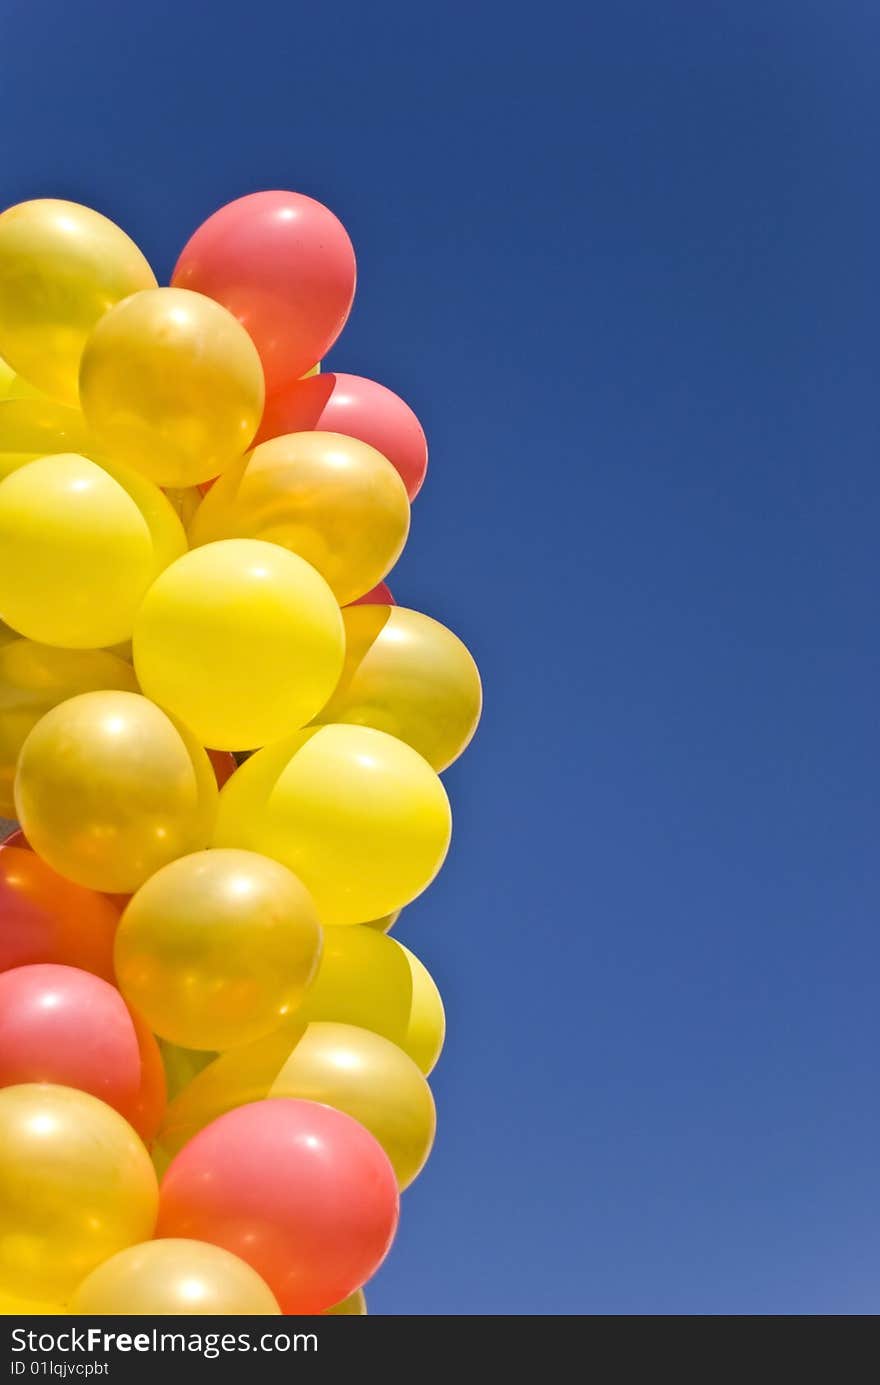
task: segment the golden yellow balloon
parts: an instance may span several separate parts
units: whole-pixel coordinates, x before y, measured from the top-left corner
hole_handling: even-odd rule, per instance
[[[278,1303],[265,1281],[243,1260],[221,1247],[196,1240],[165,1238],[130,1247],[116,1254],[92,1271],[76,1290],[70,1305],[71,1314],[82,1316],[199,1315],[281,1315]]]
[[[285,1028],[264,1041],[229,1051],[204,1070],[168,1107],[158,1143],[164,1152],[173,1155],[204,1126],[235,1107],[268,1098],[293,1097],[320,1102],[345,1112],[369,1129],[388,1154],[402,1189],[410,1184],[425,1164],[433,1142],[436,1126],[434,1102],[426,1080],[414,1062],[397,1045],[369,1030],[344,1023],[317,1022]]]
[[[8,395],[13,383],[17,378],[15,373],[5,360],[0,356],[0,400],[5,399]]]
[[[325,1310],[325,1315],[367,1315],[368,1311],[363,1289],[359,1289],[330,1309]]]
[[[168,527],[178,538],[159,547],[147,518],[121,483],[94,462],[76,454],[59,454],[28,463],[0,481],[0,618],[27,637],[45,643],[70,648],[96,648],[118,643],[131,636],[136,613],[151,582],[185,542],[180,524],[168,506]]]
[[[79,1282],[97,1265],[125,1247],[152,1236],[159,1201],[156,1177],[145,1147],[132,1128],[115,1110],[83,1091],[55,1085],[33,1084],[0,1089],[0,1289],[27,1298],[63,1303]]]
[[[284,863],[299,876],[315,901],[323,925],[356,923],[401,908],[426,889],[442,865],[451,837],[451,813],[444,787],[428,763],[406,744],[374,729],[334,724],[305,732],[261,751],[245,762],[223,788],[214,844],[257,850]]]
[[[263,372],[256,348],[242,325],[222,305],[200,294],[178,288],[157,288],[133,295],[107,313],[95,327],[83,351],[80,375],[80,400],[88,424],[107,453],[164,486],[185,487],[210,479],[225,470],[246,450],[260,422],[264,400]]]
[[[274,1030],[297,1008],[317,968],[321,950],[321,930],[312,900],[298,879],[278,862],[245,850],[213,850],[182,857],[161,869],[143,884],[126,907],[115,937],[115,972],[122,995],[160,1037],[190,1049],[221,1050],[255,1040]]]
[[[0,350],[11,368],[48,394],[75,405],[80,360],[87,337],[98,320],[116,303],[137,291],[155,289],[156,278],[138,247],[118,226],[94,210],[68,201],[41,199],[15,205],[0,215]]]
[[[265,539],[290,549],[313,565],[325,578],[340,603],[351,601],[367,592],[386,575],[403,549],[409,529],[409,503],[404,482],[388,460],[368,444],[338,434],[315,431],[291,434],[262,443],[222,475],[205,497],[189,529],[192,546],[227,538],[242,537]]]
[[[75,453],[88,455],[91,441],[85,422],[79,410],[46,398],[26,398],[8,396],[0,400],[0,480],[26,463],[48,455],[60,453]]]
[[[322,722],[345,722],[374,727],[397,737],[415,748],[439,773],[460,756],[474,734],[481,713],[482,693],[478,669],[466,646],[446,627],[422,613],[397,606],[364,605],[350,607],[343,611],[346,635],[346,659],[338,686],[316,720]]]
[[[166,1078],[167,1097],[170,1102],[218,1055],[214,1052],[188,1049],[159,1038],[159,1046]]]
[[[364,922],[363,927],[368,928],[384,933],[388,933],[395,925],[400,917],[402,910],[396,910],[391,913],[382,917]]]
[[[25,1299],[14,1293],[7,1293],[0,1291],[0,1316],[55,1316],[68,1314],[67,1308],[63,1305],[45,1301]]]
[[[206,753],[185,728],[176,725],[147,698],[125,691],[97,691],[76,696],[49,711],[28,735],[20,754],[14,788],[17,816],[32,847],[59,873],[86,887],[113,893],[133,893],[152,873],[176,858],[207,846],[212,831],[217,803],[216,779]]]
[[[400,1045],[426,1076],[432,1071],[438,1060],[444,1044],[446,1029],[445,1011],[440,993],[431,975],[419,958],[403,945],[397,943],[409,966],[411,975],[411,1000],[406,1033]]]
[[[26,737],[45,713],[70,697],[89,691],[114,689],[138,692],[138,687],[132,666],[113,654],[103,650],[67,650],[36,643],[13,635],[12,639],[0,643],[0,816],[15,817],[13,784],[17,759]]]
[[[136,620],[133,643],[135,668],[144,692],[187,724],[204,744],[216,749],[252,749],[288,735],[311,719],[332,691],[345,657],[340,609],[322,577],[302,559],[273,544],[252,540],[227,540],[190,552],[168,567],[146,595]]]
[[[298,1021],[331,1021],[355,1025],[373,1031],[402,1046],[408,1030],[412,1005],[413,981],[410,966],[400,944],[380,932],[361,926],[325,927],[323,952],[315,978],[296,1015]]]

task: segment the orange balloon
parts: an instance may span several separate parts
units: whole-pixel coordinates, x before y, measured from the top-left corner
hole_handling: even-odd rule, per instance
[[[10,845],[6,842],[0,852],[0,971],[36,963],[54,963],[81,968],[115,984],[113,965],[113,942],[120,911],[102,894],[76,884],[62,877],[25,845]],[[19,832],[14,836],[24,842]]]

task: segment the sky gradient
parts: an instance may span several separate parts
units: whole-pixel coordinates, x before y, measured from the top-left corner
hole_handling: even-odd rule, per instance
[[[290,187],[326,201],[346,223],[360,258],[355,311],[328,365],[380,379],[411,402],[427,430],[432,458],[406,552],[389,580],[398,600],[446,621],[470,644],[485,677],[485,721],[469,753],[446,776],[456,817],[452,852],[440,880],[402,919],[398,934],[432,969],[448,1003],[449,1039],[434,1080],[440,1124],[433,1160],[404,1201],[399,1241],[367,1295],[372,1312],[408,1314],[877,1312],[880,1289],[878,1037],[877,468],[879,11],[857,0],[638,0],[535,7],[252,0],[248,5],[6,0],[0,74],[0,202],[52,195],[88,202],[114,218],[139,242],[163,280],[193,228],[221,203],[262,187]]]

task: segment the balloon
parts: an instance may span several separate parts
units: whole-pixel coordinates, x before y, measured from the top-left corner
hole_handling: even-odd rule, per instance
[[[363,1290],[359,1289],[335,1306],[325,1310],[325,1315],[367,1315],[367,1308],[365,1296]]]
[[[318,430],[349,436],[370,445],[387,458],[403,480],[410,501],[414,500],[423,483],[428,460],[426,439],[419,420],[407,404],[389,389],[370,379],[348,374],[325,374],[309,379],[293,381],[268,397],[257,439],[258,443],[290,433]]]
[[[279,860],[298,875],[312,895],[323,924],[348,924],[386,914],[409,903],[429,885],[443,863],[451,835],[451,814],[444,787],[428,765],[412,748],[380,731],[357,726],[333,725],[306,731],[258,752],[245,762],[222,790],[214,844],[255,850]]]
[[[179,488],[168,488],[165,493],[175,512],[180,519],[185,529],[188,529],[200,504],[203,492],[200,485]]]
[[[384,933],[388,933],[394,927],[400,916],[403,910],[396,910],[391,913],[376,919],[367,921],[361,926]]]
[[[343,613],[346,637],[346,658],[337,688],[316,719],[320,723],[345,722],[374,727],[397,737],[416,749],[439,773],[450,765],[468,745],[479,722],[483,696],[478,668],[465,645],[442,624],[421,613],[404,608],[376,606],[348,607]]]
[[[298,879],[279,863],[247,851],[214,850],[183,857],[164,867],[143,884],[125,910],[116,935],[115,962],[118,983],[125,998],[162,1038],[191,1049],[220,1050],[257,1039],[277,1028],[299,1004],[317,967],[321,949],[321,929],[312,901]]]
[[[217,1055],[209,1051],[191,1050],[160,1040],[159,1047],[165,1073],[169,1101],[173,1101]]]
[[[92,889],[129,894],[167,862],[208,845],[216,809],[217,787],[208,757],[186,729],[176,725],[146,698],[130,692],[109,691],[80,694],[49,711],[29,734],[21,750],[15,784],[16,814],[33,849],[61,874]]]
[[[11,367],[48,394],[76,405],[79,362],[87,336],[110,307],[129,295],[156,287],[156,278],[138,247],[111,221],[87,207],[61,200],[41,199],[15,205],[0,215],[0,350]]]
[[[25,1299],[13,1294],[0,1291],[0,1316],[53,1316],[64,1315],[68,1312],[65,1306],[49,1302]]]
[[[329,209],[310,198],[293,192],[269,191],[247,195],[222,207],[198,228],[185,247],[172,274],[172,284],[203,293],[223,304],[246,327],[260,354],[269,391],[306,373],[334,343],[347,319],[354,296],[356,271],[354,251],[345,229]]]
[[[70,1312],[79,1316],[189,1315],[280,1315],[280,1309],[270,1289],[254,1270],[240,1258],[219,1247],[195,1240],[166,1239],[149,1241],[120,1251],[91,1272],[78,1288],[71,1301]]]
[[[337,434],[303,432],[265,442],[219,477],[201,503],[189,531],[193,547],[220,539],[247,538],[268,540],[297,553],[321,573],[341,604],[350,601],[368,590],[389,571],[403,549],[409,529],[409,506],[402,481],[384,457],[366,444]]]
[[[382,1261],[393,1239],[398,1217],[398,1193],[393,1171],[384,1151],[364,1127],[345,1114],[314,1102],[280,1098],[253,1103],[227,1113],[198,1133],[173,1160],[162,1182],[157,1236],[190,1237],[219,1245],[244,1259],[265,1279],[285,1314],[318,1313],[340,1301],[368,1279]]]
[[[0,400],[5,399],[7,397],[13,382],[16,378],[15,373],[9,365],[0,356]]]
[[[133,643],[135,668],[144,693],[185,722],[204,744],[221,749],[250,749],[290,734],[314,716],[333,690],[344,657],[342,620],[336,601],[323,579],[302,559],[273,544],[243,538],[212,544],[179,558],[150,589],[137,616]]]
[[[324,949],[314,982],[296,1016],[298,1021],[335,1021],[368,1029],[402,1046],[408,1029],[412,999],[412,974],[403,950],[397,942],[378,931],[361,926],[332,926],[324,929]]]
[[[112,956],[113,940],[120,913],[104,895],[84,888],[62,877],[26,846],[12,845],[9,837],[0,849],[0,972],[31,964],[49,962],[82,969],[112,982],[114,978]]]
[[[141,1082],[128,1118],[131,1124],[149,1148],[160,1127],[166,1109],[168,1096],[164,1065],[156,1037],[140,1017],[132,1011],[132,1018],[138,1043],[141,1066]]]
[[[105,689],[137,691],[138,687],[133,670],[129,664],[104,650],[69,650],[56,648],[19,637],[0,646],[0,814],[14,817],[13,783],[17,759],[25,738],[44,714],[58,704],[80,693]]]
[[[143,1143],[118,1112],[91,1095],[66,1086],[29,1084],[0,1089],[0,1288],[31,1299],[65,1302],[78,1283],[96,1266],[120,1249],[152,1237],[157,1207],[156,1176]]]
[[[409,964],[412,984],[410,1009],[406,1034],[400,1045],[426,1076],[432,1071],[438,1060],[444,1044],[446,1028],[445,1011],[440,993],[431,975],[420,959],[402,944],[397,944]]]
[[[354,1117],[377,1138],[391,1161],[401,1190],[410,1184],[424,1165],[432,1145],[436,1124],[434,1105],[426,1080],[414,1062],[397,1046],[374,1032],[350,1024],[320,1022],[289,1026],[266,1039],[223,1054],[193,1080],[168,1107],[159,1137],[160,1148],[174,1156],[198,1131],[228,1111],[265,1098],[294,1097],[320,1102]]]
[[[30,462],[0,481],[0,546],[4,559],[0,583],[0,617],[20,633],[39,642],[71,648],[95,648],[121,642],[131,635],[136,613],[150,584],[175,554],[173,547],[157,545],[154,530],[127,490],[103,468],[77,454],[59,454]],[[177,526],[180,552],[185,546],[183,532],[169,508],[169,516]]]
[[[62,453],[88,453],[92,443],[83,418],[78,410],[44,398],[7,397],[0,399],[0,480],[26,463],[47,455]]]
[[[223,750],[216,750],[208,749],[207,753],[213,769],[218,787],[222,788],[238,767],[233,753]]]
[[[350,604],[355,606],[368,605],[384,605],[393,606],[397,604],[388,586],[384,582],[380,582],[369,591]]]
[[[259,423],[264,401],[263,375],[255,347],[245,331],[223,307],[203,295],[176,288],[156,288],[139,293],[117,305],[101,319],[85,344],[80,371],[80,398],[87,423],[106,450],[162,486],[187,487],[217,475],[248,447]]]

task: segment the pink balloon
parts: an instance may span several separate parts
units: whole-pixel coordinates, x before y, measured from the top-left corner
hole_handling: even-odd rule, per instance
[[[52,964],[40,964],[11,969],[0,975],[0,1087],[42,1081],[77,1088],[100,1098],[129,1119],[137,1103],[143,1077],[138,1036],[130,1013],[118,990],[99,977],[76,968]]]
[[[344,374],[323,374],[292,382],[282,389],[268,395],[260,429],[256,438],[257,443],[289,433],[317,430],[333,432],[353,437],[374,447],[392,463],[402,477],[411,502],[418,493],[424,480],[428,460],[427,443],[421,424],[412,410],[401,398],[381,384],[367,378]]]
[[[254,341],[262,361],[268,391],[277,390],[312,368],[333,344],[348,318],[356,286],[356,264],[353,246],[341,222],[326,206],[304,195],[287,191],[266,191],[245,196],[220,208],[197,229],[181,253],[171,280],[174,286],[195,290],[223,304],[242,323]]]
[[[373,1274],[389,1249],[398,1221],[398,1191],[392,1167],[381,1146],[363,1126],[344,1113],[313,1101],[281,1098],[258,1101],[226,1113],[195,1135],[170,1164],[161,1186],[157,1236],[192,1238],[223,1246],[247,1262],[268,1282],[285,1314],[318,1314],[346,1297]]]
[[[354,601],[347,604],[354,606],[375,604],[382,605],[393,605],[397,604],[389,588],[384,582],[380,582],[372,589]]]

